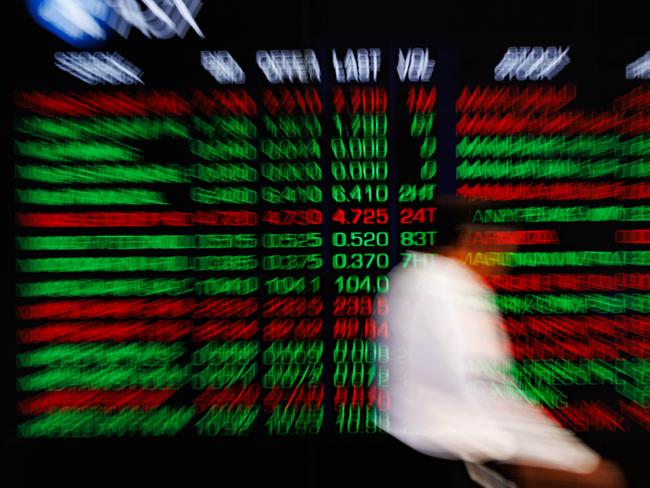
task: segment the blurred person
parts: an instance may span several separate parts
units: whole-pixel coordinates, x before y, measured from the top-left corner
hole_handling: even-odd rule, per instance
[[[385,296],[388,306],[388,338],[389,358],[390,426],[385,427],[392,436],[421,453],[438,458],[463,461],[471,478],[482,486],[562,487],[567,486],[620,487],[625,485],[622,473],[615,464],[604,460],[569,431],[561,427],[540,408],[529,402],[518,388],[510,372],[513,364],[509,340],[500,326],[501,317],[494,303],[495,295],[486,278],[503,271],[497,266],[479,259],[465,261],[469,252],[495,250],[494,246],[477,245],[476,233],[489,228],[472,224],[476,204],[452,197],[440,200],[436,212],[437,231],[435,248],[425,252],[409,251],[407,259],[390,272],[390,292]],[[499,251],[513,251],[514,247],[500,246]]]

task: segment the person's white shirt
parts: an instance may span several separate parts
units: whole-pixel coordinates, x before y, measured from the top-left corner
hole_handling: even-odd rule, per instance
[[[389,349],[390,426],[386,428],[390,434],[418,451],[437,457],[462,460],[473,463],[497,461],[589,473],[598,465],[600,457],[570,432],[562,428],[539,407],[526,400],[510,374],[512,359],[509,340],[499,325],[500,315],[494,304],[494,293],[471,268],[452,258],[427,253],[411,252],[411,260],[417,262],[417,266],[397,266],[390,272],[390,292],[382,298],[388,302],[388,338],[384,339]]]

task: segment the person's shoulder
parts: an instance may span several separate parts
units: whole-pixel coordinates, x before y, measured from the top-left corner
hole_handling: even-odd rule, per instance
[[[432,260],[424,268],[430,277],[436,277],[444,283],[446,288],[451,291],[457,291],[461,290],[466,293],[471,293],[483,295],[493,292],[485,283],[481,277],[469,266],[457,259],[438,254],[434,254]]]

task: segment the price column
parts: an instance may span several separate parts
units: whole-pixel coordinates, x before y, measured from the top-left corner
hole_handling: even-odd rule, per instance
[[[322,203],[323,199],[320,137],[322,132],[319,116],[323,110],[320,97],[315,87],[266,88],[261,94],[264,110],[260,143],[262,184],[261,193],[263,202],[261,235],[264,252],[262,259],[263,300],[262,305],[262,384],[264,391],[263,403],[266,432],[271,435],[307,435],[320,433],[324,417],[323,350],[323,303],[320,274],[323,267]]]
[[[381,299],[373,304],[374,294],[387,293],[389,286],[387,274],[390,267],[389,248],[390,244],[388,165],[388,95],[384,86],[355,85],[334,87],[331,137],[330,141],[332,185],[331,192],[332,206],[332,277],[335,296],[333,303],[333,369],[335,432],[343,434],[377,433],[380,414],[378,388],[387,378],[387,369],[378,358],[386,352],[372,340],[385,331],[385,324],[378,324],[373,315],[373,307],[382,308]]]
[[[198,435],[213,436],[236,436],[250,434],[259,416],[260,383],[258,378],[260,349],[258,321],[260,281],[259,277],[258,236],[254,231],[258,223],[258,153],[256,145],[258,130],[256,123],[257,104],[245,89],[217,89],[206,92],[196,90],[193,95],[194,114],[193,121],[195,137],[190,146],[194,158],[190,199],[196,209],[194,223],[197,227],[194,267],[196,274],[196,305],[193,311],[194,326],[192,360],[193,370],[192,387],[196,392],[194,404],[198,415],[195,426]]]

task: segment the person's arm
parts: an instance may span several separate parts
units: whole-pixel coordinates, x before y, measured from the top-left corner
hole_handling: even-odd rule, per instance
[[[464,462],[471,479],[484,488],[543,488],[547,487],[562,488],[586,487],[597,488],[620,488],[625,486],[625,480],[623,474],[618,466],[608,461],[601,461],[591,473],[579,473],[561,470],[522,465],[512,465],[495,462],[480,464]]]
[[[627,485],[621,469],[613,462],[606,460],[601,460],[593,471],[586,473],[580,473],[562,470],[523,465],[510,465],[510,472],[513,480],[523,488],[544,488],[548,487],[561,488],[573,488],[577,487],[594,488],[621,488]]]

